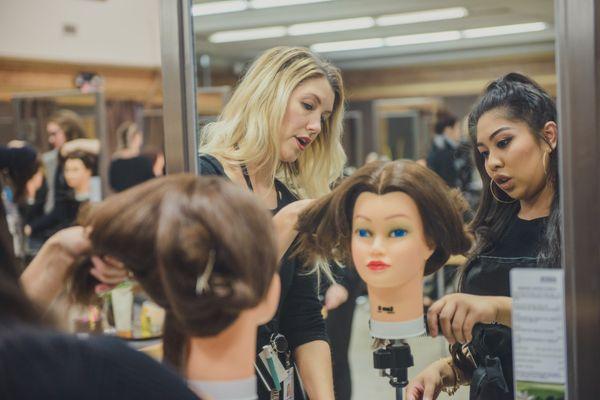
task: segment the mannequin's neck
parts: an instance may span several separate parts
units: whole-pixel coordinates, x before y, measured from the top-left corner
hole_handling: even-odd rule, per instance
[[[393,322],[408,321],[416,319],[423,315],[423,276],[419,273],[416,277],[399,287],[383,288],[378,288],[368,287],[369,298],[371,311],[371,316],[373,320],[385,322]]]
[[[79,185],[78,186],[73,188],[74,191],[76,195],[81,196],[89,194],[90,190],[90,181],[91,180],[87,179]]]
[[[195,337],[190,338],[190,349],[186,372],[187,380],[208,381],[222,381],[246,379],[254,376],[254,366],[257,326],[248,315],[242,313],[232,325],[216,336],[207,338]]]

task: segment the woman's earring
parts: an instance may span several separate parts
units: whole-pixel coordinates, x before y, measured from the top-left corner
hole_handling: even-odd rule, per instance
[[[493,187],[494,181],[490,181],[490,186],[489,184],[490,191],[492,196],[497,202],[505,204],[511,204],[515,202],[517,200],[515,199],[511,200],[513,201],[505,201],[500,199],[494,192]]]
[[[544,154],[542,158],[542,162],[544,171],[544,174],[547,175],[548,173],[548,160],[550,157],[550,152],[544,152]]]

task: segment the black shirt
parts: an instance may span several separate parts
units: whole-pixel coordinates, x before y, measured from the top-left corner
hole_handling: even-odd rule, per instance
[[[93,337],[89,339],[83,339],[34,327],[2,321],[0,325],[0,398],[8,400],[48,400],[157,399],[193,400],[198,398],[177,375],[144,354],[130,348],[118,339],[107,337]]]
[[[532,268],[537,267],[537,256],[543,242],[545,230],[548,221],[547,217],[530,220],[524,220],[515,216],[511,224],[490,251],[475,257],[467,267],[463,282],[462,291],[468,294],[498,296],[510,296],[509,274],[512,268]]]
[[[112,160],[109,169],[109,182],[112,189],[117,192],[125,190],[133,186],[146,181],[155,177],[153,171],[152,162],[148,157],[142,156],[137,156],[130,158],[121,158]]]
[[[292,250],[288,250],[282,259],[279,273],[281,281],[281,293],[279,305],[276,315],[268,324],[259,327],[257,341],[257,350],[269,343],[270,336],[274,332],[282,333],[287,339],[292,350],[303,344],[317,340],[327,340],[326,327],[321,312],[322,307],[318,299],[317,286],[317,280],[315,274],[306,275],[300,259],[289,256]],[[223,167],[217,159],[207,154],[203,154],[198,157],[199,175],[217,175],[226,177]],[[276,214],[279,210],[297,199],[281,181],[275,179],[275,186],[278,193],[277,208],[271,211]]]

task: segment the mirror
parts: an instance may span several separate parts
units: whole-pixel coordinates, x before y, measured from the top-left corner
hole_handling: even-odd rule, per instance
[[[343,144],[348,160],[346,169],[350,173],[368,160],[408,158],[425,164],[435,140],[435,127],[440,111],[446,111],[455,116],[459,127],[457,143],[464,145],[465,163],[472,162],[465,119],[472,106],[489,82],[510,71],[519,71],[537,81],[552,97],[556,97],[556,73],[554,59],[554,9],[552,0],[508,1],[501,5],[471,1],[448,2],[437,0],[424,5],[418,1],[375,0],[367,2],[356,0],[269,1],[261,0],[222,2],[193,0],[192,6],[199,126],[216,117],[245,69],[260,52],[275,46],[306,46],[333,62],[342,71],[346,96]],[[340,388],[352,380],[352,398],[393,398],[393,390],[372,366],[368,324],[369,306],[364,290],[353,288],[348,302],[352,304],[339,309],[345,316],[337,316],[335,309],[327,315],[338,324],[345,323],[352,339],[341,339],[348,349],[349,368],[342,357],[336,362],[346,371],[336,371]],[[450,257],[447,266],[425,281],[426,305],[443,295],[457,290],[458,271],[466,259],[459,257]],[[447,341],[425,337],[409,340],[416,364],[409,371],[410,378],[431,362],[447,355]],[[461,165],[452,185],[460,188],[470,204],[471,210],[466,219],[472,218],[484,188],[474,165]],[[454,398],[467,399],[469,390],[462,387]]]

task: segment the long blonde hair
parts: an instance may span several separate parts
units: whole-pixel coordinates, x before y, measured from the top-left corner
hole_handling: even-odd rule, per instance
[[[346,159],[341,143],[344,100],[342,77],[338,69],[305,48],[295,47],[276,47],[266,51],[254,61],[238,84],[236,89],[216,122],[207,124],[202,131],[199,152],[213,155],[235,165],[248,164],[252,165],[266,175],[279,178],[290,189],[300,197],[318,197],[329,192],[331,183],[340,177]],[[279,161],[279,135],[289,99],[294,89],[307,80],[325,77],[334,91],[334,103],[331,116],[324,122],[321,132],[310,146],[292,164]]]

